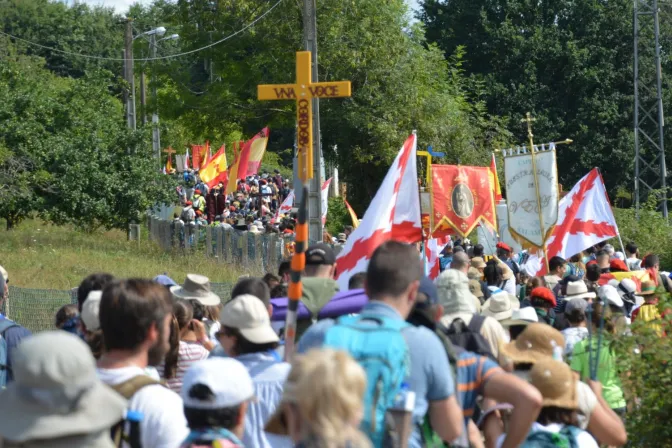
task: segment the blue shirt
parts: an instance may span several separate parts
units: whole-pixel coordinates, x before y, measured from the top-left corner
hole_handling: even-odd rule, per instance
[[[279,362],[277,354],[273,353],[262,352],[243,355],[236,357],[246,368],[253,381],[255,394],[257,401],[249,403],[246,415],[244,436],[242,440],[245,447],[266,448],[288,448],[293,446],[291,439],[270,434],[264,432],[265,425],[275,412],[281,401],[285,381],[290,370],[290,364],[283,362]]]
[[[7,329],[2,335],[5,338],[7,346],[7,365],[8,369],[7,374],[7,383],[11,382],[14,379],[12,366],[13,364],[13,357],[16,349],[22,340],[32,335],[32,333],[27,329],[17,324]],[[0,319],[5,319],[4,315],[0,314]]]
[[[429,406],[429,402],[447,399],[454,394],[454,384],[448,359],[444,348],[438,337],[427,328],[410,326],[401,331],[408,345],[411,361],[411,372],[408,381],[410,389],[416,393],[416,399],[415,408],[413,412],[414,429],[409,442],[409,448],[419,448],[423,445],[419,428],[423,422]],[[297,348],[299,353],[304,353],[312,348],[317,348],[323,345],[327,330],[333,326],[335,321],[331,319],[325,319],[315,324],[306,331],[300,341]],[[372,301],[363,306],[362,313],[372,314],[395,319],[403,320],[396,310],[382,302]]]

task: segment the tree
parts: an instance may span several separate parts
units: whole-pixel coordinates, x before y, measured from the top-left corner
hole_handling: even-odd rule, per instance
[[[466,48],[464,71],[483,87],[482,94],[489,113],[506,118],[508,128],[520,143],[526,141],[526,131],[519,121],[528,111],[537,117],[534,127],[535,140],[540,143],[567,138],[573,139],[575,144],[558,149],[558,163],[561,182],[570,185],[595,166],[601,167],[609,188],[631,182],[633,146],[632,120],[633,98],[632,71],[632,1],[620,0],[606,2],[590,0],[558,0],[538,2],[519,0],[424,0],[420,17],[426,27],[429,41],[435,43],[448,55],[460,47]]]
[[[100,227],[125,229],[130,221],[139,219],[140,215],[152,205],[167,200],[172,191],[169,177],[159,175],[157,164],[152,158],[147,135],[140,131],[132,133],[126,130],[120,101],[108,91],[109,72],[95,72],[78,79],[59,77],[45,68],[43,59],[18,54],[12,45],[4,38],[0,43],[0,186],[0,217],[6,219],[8,229],[30,214],[37,214],[56,223],[71,222],[88,231]]]
[[[357,7],[344,7],[340,0],[321,1],[318,11],[319,80],[352,80],[353,98],[321,101],[322,144],[326,160],[339,163],[344,181],[351,185],[350,191],[354,204],[363,205],[368,203],[405,138],[416,128],[422,146],[431,145],[448,154],[448,161],[467,163],[486,162],[488,149],[502,142],[507,133],[485,111],[473,105],[477,100],[468,96],[460,69],[460,52],[448,63],[437,48],[427,45],[420,26],[410,26],[407,6],[403,0],[384,2],[369,0],[357,1]],[[174,70],[166,65],[163,74],[170,72],[176,89],[159,100],[174,104],[180,101],[188,108],[197,108],[194,125],[210,132],[227,124],[239,126],[247,136],[268,124],[271,129],[271,148],[290,149],[294,144],[295,112],[293,102],[257,102],[256,85],[264,83],[294,82],[295,76],[295,51],[302,48],[302,12],[299,4],[285,3],[247,31],[224,43],[188,57],[180,63],[194,66],[189,72]],[[174,19],[179,24],[182,49],[186,51],[204,46],[244,27],[275,3],[271,1],[230,0],[218,2],[215,7],[211,2],[179,2]],[[177,107],[174,113],[192,115]]]

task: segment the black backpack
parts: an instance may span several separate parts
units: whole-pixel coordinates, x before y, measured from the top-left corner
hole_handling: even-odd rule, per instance
[[[485,356],[497,362],[497,360],[492,352],[488,341],[484,338],[480,332],[485,321],[485,317],[477,314],[474,314],[468,326],[461,318],[456,318],[445,331],[452,344],[465,350],[483,356]]]

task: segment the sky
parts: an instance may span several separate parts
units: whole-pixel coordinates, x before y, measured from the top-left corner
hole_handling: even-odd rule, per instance
[[[135,3],[136,1],[142,4],[147,4],[151,3],[151,0],[77,0],[80,2],[86,3],[92,5],[101,5],[115,8],[116,11],[121,14],[125,13],[131,5]],[[413,9],[418,9],[418,0],[407,0]],[[73,0],[65,0],[69,3]]]

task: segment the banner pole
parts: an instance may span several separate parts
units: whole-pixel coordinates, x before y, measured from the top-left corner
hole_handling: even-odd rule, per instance
[[[538,208],[538,213],[540,229],[541,245],[545,261],[546,271],[550,273],[549,264],[545,242],[545,234],[541,199],[540,194],[538,177],[536,167],[536,152],[534,148],[532,128],[531,124],[534,120],[531,116],[530,112],[527,112],[526,117],[522,122],[527,122],[529,143],[530,145],[532,169],[533,171],[533,176],[535,187],[536,197]]]

